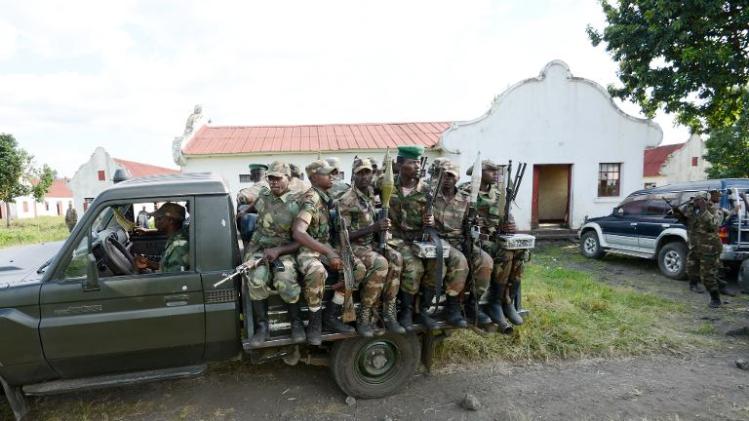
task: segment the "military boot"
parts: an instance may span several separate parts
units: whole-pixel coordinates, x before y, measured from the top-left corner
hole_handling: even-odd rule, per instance
[[[413,324],[413,318],[414,302],[415,296],[404,291],[401,291],[400,294],[401,305],[400,312],[398,319],[399,324],[408,332],[412,332],[415,331],[415,327]]]
[[[689,284],[689,290],[695,293],[697,293],[701,294],[705,292],[701,285],[699,280],[694,280],[690,279]]]
[[[373,308],[362,305],[360,307],[358,316],[356,324],[357,325],[356,330],[361,337],[370,338],[374,336],[374,332],[371,325],[372,309]]]
[[[724,285],[719,288],[719,293],[730,297],[735,297],[736,295],[737,294],[733,292],[730,290],[726,288],[728,287]]]
[[[306,340],[306,336],[303,322],[300,313],[299,306],[299,302],[294,303],[287,303],[287,307],[291,328],[291,333],[292,343],[297,344],[304,343]]]
[[[396,304],[396,300],[395,299],[383,303],[383,319],[385,327],[388,332],[399,334],[406,334],[406,329],[397,321]]]
[[[498,330],[503,333],[508,334],[513,331],[513,327],[507,320],[504,315],[501,305],[501,286],[495,282],[491,282],[488,290],[487,303],[485,307],[485,312],[492,322],[498,325]]]
[[[268,320],[267,319],[267,300],[251,300],[252,306],[253,317],[255,321],[255,329],[254,334],[250,340],[250,347],[258,347],[268,340],[270,336]]]
[[[469,294],[468,299],[466,300],[464,305],[465,309],[466,317],[471,324],[484,325],[489,325],[492,321],[488,315],[483,311],[481,307],[477,302],[473,294]],[[478,313],[476,313],[476,309],[478,306]]]
[[[469,325],[463,317],[460,306],[459,297],[447,295],[446,300],[446,318],[448,323],[453,326],[461,328],[465,328]]]
[[[356,329],[344,323],[339,318],[340,313],[341,315],[342,306],[331,301],[329,301],[326,306],[323,317],[323,323],[325,330],[328,330],[340,333],[354,333]]]
[[[435,296],[435,290],[431,288],[426,287],[422,287],[422,294],[419,305],[420,312],[417,318],[418,322],[423,325],[425,329],[430,331],[435,329],[438,323],[427,313],[430,307]]]
[[[720,295],[719,291],[713,290],[709,292],[711,298],[709,303],[709,307],[712,308],[719,308],[721,304]]]
[[[319,310],[314,312],[308,310],[308,324],[306,333],[307,341],[310,345],[321,345],[322,314],[323,310]]]
[[[502,308],[504,313],[506,317],[512,324],[516,325],[520,325],[523,323],[523,319],[517,311],[514,304],[514,299],[517,288],[516,283],[513,283],[510,292],[510,297],[509,301],[504,300],[504,295],[501,290],[500,296],[502,299]]]

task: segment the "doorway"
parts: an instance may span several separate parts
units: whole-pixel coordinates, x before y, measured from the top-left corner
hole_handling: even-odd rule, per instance
[[[570,195],[571,187],[571,170],[572,164],[542,164],[533,166],[532,224],[532,229],[545,228],[569,228]]]

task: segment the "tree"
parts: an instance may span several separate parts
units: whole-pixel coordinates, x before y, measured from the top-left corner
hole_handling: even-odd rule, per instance
[[[746,103],[744,94],[749,80],[749,3],[744,0],[620,0],[615,4],[602,0],[601,4],[606,17],[607,25],[602,33],[588,26],[587,33],[594,47],[605,41],[607,50],[619,66],[618,75],[623,87],[608,87],[613,97],[636,102],[651,119],[661,106],[666,112],[676,114],[678,122],[688,126],[695,132],[727,127],[735,123]]]
[[[749,177],[749,107],[745,107],[741,112],[737,121],[730,126],[715,129],[711,131],[709,139],[706,141],[707,153],[704,158],[711,163],[708,173],[709,178],[744,177]],[[749,100],[749,92],[745,95]]]
[[[15,198],[23,195],[32,194],[36,201],[42,201],[53,181],[54,173],[46,164],[40,169],[33,167],[33,157],[24,150],[19,148],[13,135],[0,132],[0,201],[6,202],[6,225],[10,227],[10,203],[14,202]]]

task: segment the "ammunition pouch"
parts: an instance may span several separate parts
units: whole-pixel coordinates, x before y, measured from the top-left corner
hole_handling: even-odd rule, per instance
[[[414,254],[418,257],[424,259],[437,259],[437,247],[434,242],[428,241],[414,241],[411,246]],[[443,254],[443,258],[449,257],[451,246],[449,242],[443,239],[440,239],[442,246]]]

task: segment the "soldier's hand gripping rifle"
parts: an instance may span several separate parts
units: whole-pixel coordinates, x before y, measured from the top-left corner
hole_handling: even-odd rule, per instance
[[[379,218],[381,220],[386,220],[389,216],[390,201],[394,188],[394,181],[392,165],[392,158],[390,157],[389,148],[387,148],[384,160],[384,173],[381,185],[381,206],[382,206]],[[388,232],[382,230],[379,234],[379,243],[378,247],[381,253],[384,250],[386,243]]]
[[[474,241],[478,241],[479,251],[481,248],[480,229],[478,217],[478,197],[482,176],[480,154],[479,152],[472,168],[471,181],[471,189],[469,213],[466,221],[468,226],[464,228],[464,238],[465,256],[469,266],[470,282],[471,293],[473,301],[474,326],[478,326],[479,302],[480,297],[477,296],[476,281],[475,272],[473,264],[474,259],[473,252]]]
[[[356,319],[356,315],[352,295],[355,284],[353,268],[353,255],[349,239],[348,227],[344,218],[339,209],[337,209],[338,241],[340,249],[340,254],[343,266],[339,274],[343,277],[344,293],[344,299],[342,320],[345,322],[350,322]]]

